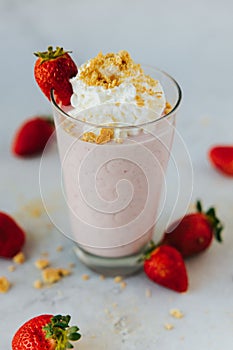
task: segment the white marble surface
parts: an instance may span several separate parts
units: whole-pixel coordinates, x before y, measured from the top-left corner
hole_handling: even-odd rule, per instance
[[[9,261],[0,260],[0,275],[6,275],[13,285],[8,293],[0,295],[0,348],[10,350],[13,333],[26,320],[40,313],[70,313],[74,322],[79,324],[83,337],[77,348],[102,350],[133,349],[216,350],[233,348],[233,260],[232,256],[233,242],[233,181],[214,172],[206,158],[207,148],[214,143],[232,143],[233,48],[232,43],[233,24],[232,17],[233,5],[231,1],[188,1],[182,0],[174,1],[80,0],[58,1],[0,0],[0,13],[1,62],[0,66],[1,118],[0,157],[1,161],[0,182],[0,209],[14,214],[29,234],[25,250],[27,261],[13,272],[8,271]],[[10,154],[10,145],[15,129],[24,119],[37,113],[50,113],[50,106],[38,89],[33,78],[34,51],[43,50],[50,44],[63,46],[73,50],[73,57],[80,63],[101,50],[105,52],[128,49],[137,61],[160,67],[173,75],[181,84],[184,94],[183,104],[179,114],[177,126],[191,156],[193,171],[193,185],[192,202],[201,197],[206,205],[216,204],[219,215],[225,224],[223,245],[214,242],[209,251],[187,262],[190,284],[188,293],[181,295],[153,284],[142,273],[126,279],[127,287],[122,290],[111,278],[101,281],[98,275],[90,271],[76,260],[72,249],[73,243],[49,226],[49,219],[45,212],[36,219],[29,208],[39,208],[40,192],[38,177],[40,158],[25,160],[17,159]],[[47,251],[54,266],[67,266],[71,262],[75,262],[73,274],[50,288],[36,290],[31,286],[40,274],[33,264],[43,251]],[[58,191],[48,170],[47,192],[53,211],[60,210],[56,195]],[[181,173],[185,173],[187,167],[175,143],[174,156]],[[169,314],[170,308],[178,308],[185,314],[182,319],[173,319]],[[181,191],[186,194],[190,182],[187,176],[182,182]],[[56,167],[57,157],[55,147],[51,156],[51,168]],[[84,272],[90,274],[90,280],[84,282],[81,277]],[[173,180],[172,166],[168,173],[168,184]],[[163,328],[167,322],[175,326],[169,331]],[[62,253],[55,250],[60,244],[64,247]],[[150,299],[145,295],[147,288],[152,292]]]

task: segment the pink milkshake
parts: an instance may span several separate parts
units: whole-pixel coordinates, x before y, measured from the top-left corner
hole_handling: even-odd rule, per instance
[[[175,115],[181,99],[181,93],[178,84],[165,73],[152,69],[144,69],[133,61],[125,50],[115,54],[99,55],[81,66],[76,77],[71,80],[73,91],[70,107],[66,108],[57,104],[52,93],[52,103],[54,111],[58,144],[62,168],[66,202],[69,208],[73,238],[77,244],[76,253],[85,264],[102,273],[125,274],[134,272],[140,268],[138,258],[153,236],[159,207],[161,192],[164,185],[166,169],[171,149],[174,131]]]

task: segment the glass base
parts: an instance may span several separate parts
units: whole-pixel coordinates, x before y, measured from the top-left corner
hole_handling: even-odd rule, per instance
[[[113,258],[107,257],[97,256],[85,251],[76,245],[74,248],[75,253],[81,262],[92,270],[96,272],[105,276],[109,276],[113,277],[118,276],[125,276],[134,274],[138,272],[142,269],[143,265],[143,261],[139,261],[142,256],[144,249],[136,254],[128,256],[122,257]]]

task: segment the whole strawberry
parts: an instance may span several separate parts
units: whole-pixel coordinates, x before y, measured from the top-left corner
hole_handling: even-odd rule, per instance
[[[21,326],[15,334],[12,340],[12,350],[63,350],[73,348],[73,346],[69,341],[75,341],[79,340],[81,336],[78,332],[79,328],[75,326],[71,327],[69,325],[70,317],[69,315],[65,316],[57,315],[55,316],[46,314],[35,317],[31,319]]]
[[[146,257],[144,261],[144,270],[146,274],[151,280],[160,285],[178,292],[183,292],[187,291],[188,287],[188,278],[186,268],[182,257],[180,253],[173,247],[163,245],[165,246],[160,246],[152,250]]]
[[[223,226],[220,221],[216,216],[215,210],[212,206],[207,212],[202,212],[202,207],[200,201],[197,201],[196,207],[198,212],[192,213],[187,215],[177,223],[176,222],[170,227],[174,226],[174,229],[170,231],[165,233],[159,245],[169,245],[174,247],[181,253],[184,258],[192,256],[201,252],[207,249],[210,245],[214,236],[220,242],[222,241],[221,237],[221,233]]]
[[[13,139],[12,147],[12,151],[14,155],[19,156],[31,156],[42,152],[51,135],[53,134],[54,130],[54,124],[51,119],[40,116],[36,116],[27,120],[20,126],[15,135]]]
[[[224,175],[233,176],[233,146],[227,145],[221,145],[223,146],[218,145],[220,146],[215,146],[210,149],[208,153],[208,157],[213,167],[219,171]]]
[[[6,258],[11,258],[15,256],[16,254],[20,252],[25,242],[25,233],[23,229],[18,225],[14,219],[7,214],[3,212],[0,212],[0,256]]]
[[[56,96],[56,102],[61,103],[66,106],[70,104],[70,98],[72,94],[72,87],[69,80],[77,74],[78,70],[76,65],[72,59],[69,55],[70,51],[64,51],[63,48],[57,47],[54,51],[52,46],[49,46],[47,51],[43,52],[38,52],[34,54],[39,58],[36,61],[34,68],[34,75],[37,83],[42,91],[47,97],[50,101],[50,93],[53,88]]]

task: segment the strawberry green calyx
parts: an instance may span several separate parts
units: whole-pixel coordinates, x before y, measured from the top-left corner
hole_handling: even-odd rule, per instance
[[[39,58],[41,58],[41,64],[47,61],[51,60],[56,59],[68,53],[71,53],[71,51],[66,51],[62,48],[60,47],[56,47],[56,48],[54,51],[52,46],[49,46],[47,51],[41,52],[35,52],[34,55]]]
[[[46,335],[45,334],[46,339],[54,339],[56,343],[56,345],[55,350],[64,350],[73,348],[73,345],[69,342],[72,341],[76,341],[80,339],[82,334],[78,333],[79,329],[77,326],[69,326],[69,322],[71,318],[69,315],[64,316],[60,315],[56,315],[51,318],[51,322],[44,326],[43,329],[45,331]]]
[[[215,237],[218,242],[222,242],[222,240],[221,233],[224,227],[220,220],[217,218],[215,208],[213,207],[209,208],[206,212],[203,211],[201,202],[198,200],[196,204],[196,208],[198,213],[204,214],[209,222],[212,228],[214,237]]]
[[[155,249],[159,247],[159,244],[155,244],[153,240],[151,240],[145,250],[142,255],[139,259],[138,262],[140,263],[146,260],[150,259],[151,255],[151,254]]]

